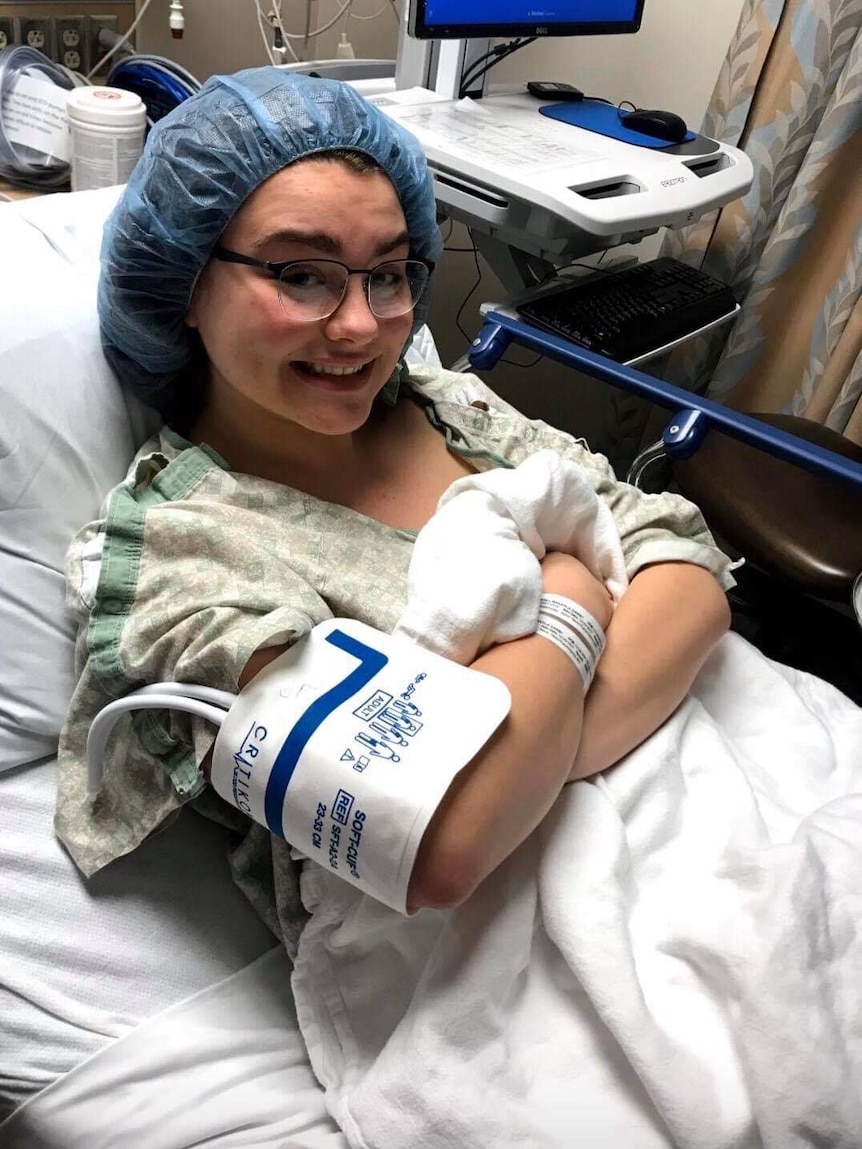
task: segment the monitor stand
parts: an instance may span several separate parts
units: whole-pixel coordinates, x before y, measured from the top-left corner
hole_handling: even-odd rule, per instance
[[[445,40],[418,40],[408,34],[407,27],[408,22],[405,4],[405,11],[400,22],[395,73],[395,88],[399,90],[421,87],[434,91],[446,99],[459,98],[460,80],[466,69],[489,51],[492,43],[491,39]],[[486,75],[470,87],[470,98],[480,98],[484,94]]]

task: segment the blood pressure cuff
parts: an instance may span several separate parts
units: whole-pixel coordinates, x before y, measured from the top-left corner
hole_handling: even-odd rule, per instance
[[[228,712],[214,745],[211,781],[219,795],[320,864],[396,910],[406,912],[407,888],[421,837],[454,777],[479,751],[507,715],[511,701],[507,687],[496,678],[462,666],[418,646],[404,637],[387,635],[354,620],[334,619],[319,625],[248,683]]]

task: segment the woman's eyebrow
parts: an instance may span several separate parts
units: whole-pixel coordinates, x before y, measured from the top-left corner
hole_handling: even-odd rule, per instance
[[[326,233],[318,232],[307,232],[291,229],[281,229],[277,231],[268,233],[257,240],[252,245],[252,249],[256,250],[280,243],[291,243],[311,247],[331,255],[337,255],[339,251],[339,246],[333,238]]]
[[[316,249],[328,255],[337,256],[341,254],[341,246],[330,234],[319,232],[306,232],[293,229],[281,229],[264,236],[252,243],[252,250],[256,251],[276,243],[291,243]],[[409,243],[409,235],[406,229],[391,239],[382,241],[374,249],[376,255],[385,255]]]
[[[375,255],[383,255],[388,254],[400,247],[409,245],[409,235],[406,229],[389,241],[384,241],[375,248]]]

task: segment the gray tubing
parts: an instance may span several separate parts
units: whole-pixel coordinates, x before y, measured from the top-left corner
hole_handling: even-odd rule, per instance
[[[229,707],[228,700],[232,702],[233,697],[225,692],[173,683],[159,683],[133,692],[105,706],[97,715],[91,724],[87,740],[88,794],[96,794],[101,790],[105,752],[108,741],[117,723],[125,713],[141,709],[176,709],[204,718],[219,728]]]
[[[64,160],[57,159],[25,146],[13,144],[7,137],[0,113],[0,177],[17,186],[38,190],[67,187],[69,180],[69,164]],[[22,74],[45,78],[67,91],[77,86],[68,71],[56,65],[40,51],[21,45],[0,49],[0,108],[4,96],[14,85]]]

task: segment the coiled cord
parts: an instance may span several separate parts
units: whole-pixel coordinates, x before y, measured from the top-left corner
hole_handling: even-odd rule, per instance
[[[134,54],[119,60],[110,70],[104,82],[109,86],[125,89],[139,95],[145,104],[150,125],[200,89],[201,84],[192,74],[173,61],[161,56],[145,54]]]
[[[66,189],[70,180],[70,167],[67,161],[44,153],[28,146],[13,143],[7,136],[0,110],[0,177],[16,186],[33,190]],[[0,109],[7,94],[12,91],[21,75],[46,78],[62,89],[71,90],[86,83],[83,79],[54,63],[40,51],[26,46],[10,46],[0,50]]]

